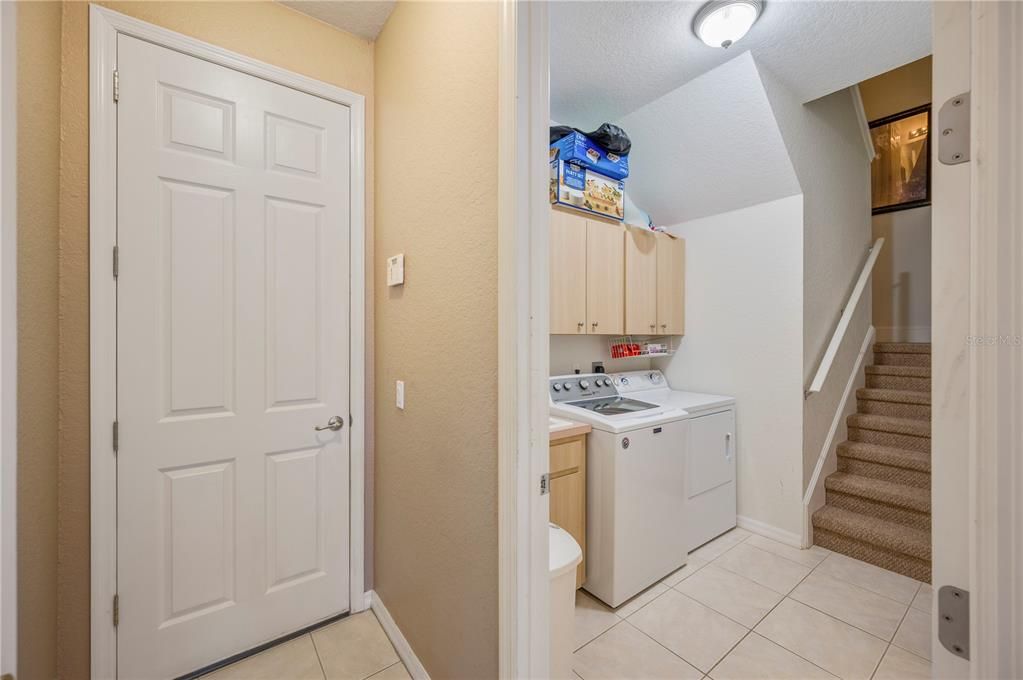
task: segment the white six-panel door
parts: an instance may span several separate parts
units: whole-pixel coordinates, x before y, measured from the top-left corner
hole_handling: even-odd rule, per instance
[[[118,238],[117,345],[119,447],[117,458],[118,675],[123,678],[163,678],[186,673],[349,608],[349,189],[350,117],[346,107],[121,34],[117,44],[120,93],[117,109]],[[314,431],[335,415],[346,423],[341,430]]]

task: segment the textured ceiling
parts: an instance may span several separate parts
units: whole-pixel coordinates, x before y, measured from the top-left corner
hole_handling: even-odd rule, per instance
[[[330,1],[308,0],[277,0],[291,8],[370,41],[375,40],[394,7],[397,0],[334,0]]]
[[[800,193],[801,189],[760,75],[752,57],[746,52],[619,120],[633,141],[626,192],[658,224],[671,225]]]
[[[589,129],[605,121],[614,121],[742,53],[749,50],[758,63],[770,69],[805,103],[923,57],[931,52],[931,3],[923,1],[855,0],[833,1],[767,0],[763,14],[747,36],[729,50],[706,47],[691,31],[692,19],[703,2],[678,0],[671,2],[634,1],[552,2],[551,12],[551,117],[561,123]]]

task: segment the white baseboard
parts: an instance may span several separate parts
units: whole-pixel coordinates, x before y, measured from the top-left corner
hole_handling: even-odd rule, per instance
[[[386,634],[413,680],[430,680],[430,677],[409,643],[403,635],[376,591],[369,591],[365,594],[370,601],[370,607],[376,616]]]
[[[898,342],[931,343],[931,326],[884,327],[880,326],[876,328],[877,335],[876,342]]]
[[[865,335],[856,360],[849,376],[842,396],[838,404],[826,438],[823,444],[810,481],[807,487],[803,501],[803,526],[800,547],[809,548],[813,543],[812,514],[825,504],[825,494],[824,481],[829,474],[837,469],[837,434],[841,428],[844,437],[847,404],[863,368],[864,361],[875,339],[875,328],[871,325]]]
[[[748,531],[796,548],[801,548],[801,543],[800,536],[796,533],[787,531],[761,521],[742,516],[737,516],[737,526]]]

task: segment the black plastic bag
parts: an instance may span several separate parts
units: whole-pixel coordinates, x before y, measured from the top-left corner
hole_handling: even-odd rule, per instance
[[[603,123],[597,130],[590,132],[584,134],[607,152],[614,153],[620,155],[627,155],[631,149],[631,141],[627,133],[619,126],[609,123]]]
[[[584,132],[576,128],[560,125],[550,127],[549,144],[553,144],[573,132],[579,132],[587,137],[607,152],[625,156],[631,151],[631,140],[625,131],[617,125],[605,123],[592,132]]]

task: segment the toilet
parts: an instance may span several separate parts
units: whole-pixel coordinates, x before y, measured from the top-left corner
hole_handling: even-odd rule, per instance
[[[568,680],[573,678],[572,667],[575,633],[574,635],[576,576],[576,568],[582,558],[581,548],[572,536],[564,530],[551,522],[549,532],[550,618],[550,677],[554,680]]]

